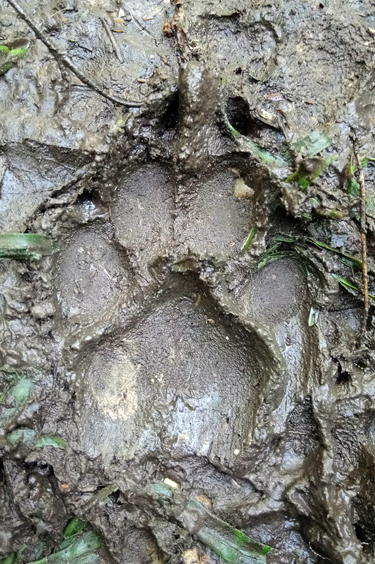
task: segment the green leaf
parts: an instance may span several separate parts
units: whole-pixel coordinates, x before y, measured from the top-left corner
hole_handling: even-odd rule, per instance
[[[72,537],[79,533],[86,527],[87,523],[88,522],[78,519],[74,518],[69,521],[64,530],[63,535],[65,539]]]
[[[270,264],[275,261],[279,260],[288,256],[287,252],[280,251],[280,252],[267,253],[267,252],[263,254],[257,264],[257,267],[259,270]]]
[[[36,444],[36,447],[42,447],[49,446],[60,449],[64,449],[67,445],[68,444],[66,440],[60,437],[56,436],[41,436]]]
[[[13,431],[7,435],[7,440],[11,445],[15,445],[16,443],[20,441],[27,444],[27,443],[31,443],[34,439],[36,434],[34,430],[27,428],[18,428]]]
[[[30,233],[0,233],[0,258],[19,259],[37,259],[44,255],[52,254],[54,248],[50,239],[42,235]]]
[[[360,187],[357,181],[354,177],[355,176],[351,176],[348,181],[347,186],[348,194],[353,197],[359,197]]]
[[[339,255],[341,261],[345,264],[354,268],[359,271],[362,271],[362,261],[358,258],[349,254],[333,248],[323,242],[316,240],[312,238],[308,237],[306,241],[320,248],[324,249],[337,255]]]
[[[363,293],[362,289],[354,282],[336,273],[332,273],[332,276],[338,281],[340,285],[344,288],[350,293],[354,295],[356,295],[359,293]],[[369,293],[369,297],[373,300],[375,300],[375,295]]]
[[[353,164],[352,158],[351,156],[350,167],[350,175],[352,176],[357,169],[357,164],[355,163]],[[361,161],[362,167],[364,168],[368,166],[369,162],[375,160],[371,158],[363,158]]]
[[[224,119],[226,126],[233,137],[233,138],[247,146],[250,150],[252,154],[256,156],[262,160],[267,164],[271,166],[275,166],[284,167],[288,166],[288,161],[279,156],[274,156],[269,152],[262,148],[235,129],[231,124],[227,115],[223,108],[223,113]]]
[[[332,155],[327,157],[314,157],[313,162],[310,158],[310,161],[306,159],[300,163],[299,168],[290,176],[284,182],[290,182],[295,181],[300,187],[303,191],[317,178],[337,159],[337,155]]]
[[[25,377],[22,378],[9,390],[8,395],[13,397],[15,401],[16,405],[20,405],[24,403],[27,399],[30,393],[33,384],[31,379]]]
[[[273,156],[271,153],[260,147],[255,143],[245,138],[246,139],[245,143],[249,148],[252,152],[255,155],[265,162],[266,164],[276,166],[284,167],[288,166],[288,162],[279,156]]]
[[[339,283],[339,284],[352,294],[355,295],[359,292],[360,292],[360,290],[356,283],[355,283],[336,273],[332,273],[332,275]]]
[[[302,154],[306,157],[311,157],[316,155],[331,145],[331,140],[329,136],[325,133],[320,132],[316,130],[311,133],[300,140],[293,144],[294,149],[298,152]]]
[[[20,38],[11,42],[5,43],[0,45],[0,76],[7,72],[11,68],[16,65],[19,60],[25,55],[29,47],[30,41],[27,39]]]
[[[332,210],[327,211],[326,216],[329,219],[341,219],[346,216],[345,215],[344,213],[340,211],[335,208],[331,209]]]
[[[310,198],[309,200],[312,207],[315,209],[319,207],[320,207],[321,203],[317,198]]]

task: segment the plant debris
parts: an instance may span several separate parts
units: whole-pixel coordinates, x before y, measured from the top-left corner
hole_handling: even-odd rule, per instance
[[[316,262],[316,258],[311,253],[311,245],[331,254],[337,255],[340,261],[344,266],[349,267],[354,271],[363,272],[363,261],[359,258],[334,248],[323,242],[310,237],[299,237],[277,236],[272,239],[272,242],[263,254],[259,257],[257,265],[258,270],[273,262],[280,259],[293,256],[298,257],[308,272],[312,272],[322,279],[322,273]],[[349,280],[339,272],[331,273],[344,289],[355,295],[362,293],[359,287],[356,283]],[[367,273],[375,277],[375,272],[368,268]],[[310,320],[313,324],[315,314],[310,312]],[[371,294],[368,295],[373,298]]]
[[[28,39],[24,38],[20,38],[9,42],[0,44],[0,76],[4,74],[18,63],[19,60],[27,53],[30,43]]]
[[[260,543],[249,537],[239,530],[231,526],[211,513],[200,503],[196,500],[190,500],[185,509],[179,516],[179,520],[187,527],[194,530],[194,533],[200,541],[212,550],[216,554],[231,564],[256,564],[266,562],[265,555],[273,549],[271,547]]]
[[[247,252],[251,245],[256,235],[258,230],[257,226],[253,226],[250,231],[249,234],[245,240],[241,247],[240,253],[243,254]]]
[[[72,564],[77,562],[81,562],[81,557],[90,554],[93,558],[86,560],[85,558],[85,563],[91,562],[95,562],[97,558],[95,551],[101,548],[103,543],[99,535],[92,531],[82,532],[82,535],[78,533],[63,540],[59,547],[60,550],[58,550],[39,560],[28,563],[31,564]]]
[[[32,443],[34,439],[36,434],[34,430],[27,428],[21,428],[16,429],[7,435],[7,441],[13,446],[20,442],[27,444]]]
[[[65,66],[79,78],[79,80],[99,94],[112,102],[127,107],[138,107],[142,106],[142,102],[130,101],[126,101],[109,94],[91,81],[86,75],[81,72],[78,68],[66,54],[59,51],[45,34],[41,32],[31,18],[23,10],[16,0],[6,0],[34,32],[39,39],[43,42],[58,62]]]
[[[316,130],[301,139],[293,144],[294,150],[299,153],[305,157],[313,157],[327,148],[331,145],[331,140],[329,136],[323,132]]]
[[[64,449],[67,445],[67,441],[64,439],[60,437],[56,436],[41,436],[36,444],[36,447],[41,447],[50,446],[59,449]]]
[[[105,18],[101,18],[101,19],[103,26],[104,27],[112,45],[114,50],[117,57],[121,64],[123,62],[123,58],[122,53],[116,41],[116,40],[112,34],[108,24]]]
[[[31,233],[0,233],[0,258],[15,259],[21,260],[22,259],[39,259],[43,256],[52,254],[55,249],[51,241],[48,237],[42,235]]]
[[[366,211],[366,195],[365,182],[362,164],[358,151],[358,142],[356,137],[354,137],[353,142],[354,148],[354,152],[358,169],[360,190],[360,222],[361,244],[362,266],[363,291],[364,299],[364,310],[362,330],[362,336],[366,333],[369,310],[368,274],[367,257],[367,234]]]
[[[294,181],[299,185],[302,190],[306,190],[311,183],[315,180],[337,159],[337,155],[332,155],[327,157],[309,157],[304,159],[300,162],[297,170],[284,181],[288,183]]]

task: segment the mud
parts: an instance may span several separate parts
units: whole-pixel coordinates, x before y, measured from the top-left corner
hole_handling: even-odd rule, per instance
[[[205,510],[273,549],[264,560],[270,564],[364,564],[374,561],[375,454],[373,312],[371,307],[366,336],[361,340],[363,303],[358,293],[347,293],[332,274],[362,280],[339,256],[306,244],[307,237],[360,257],[359,206],[346,187],[354,130],[362,157],[374,158],[374,17],[371,1],[238,1],[128,2],[104,0],[30,0],[21,4],[44,32],[98,87],[120,98],[142,101],[140,109],[117,106],[70,75],[69,81],[51,54],[5,0],[0,0],[0,41],[24,37],[32,40],[28,54],[0,78],[0,225],[2,232],[37,232],[52,238],[57,252],[36,261],[0,260],[0,560],[19,550],[19,562],[32,562],[50,554],[59,546],[68,520],[81,517],[104,540],[96,562],[134,564],[218,564],[225,562],[202,541],[199,518],[189,513],[191,499]],[[332,164],[304,191],[287,181],[300,161],[292,143],[318,129],[332,139],[325,155],[337,155]],[[370,271],[374,270],[375,168],[371,160],[365,166]],[[277,235],[285,238],[281,254],[259,268]],[[117,48],[109,38],[102,19],[106,19]],[[288,248],[285,237],[298,242]],[[372,274],[369,289],[375,294]]]

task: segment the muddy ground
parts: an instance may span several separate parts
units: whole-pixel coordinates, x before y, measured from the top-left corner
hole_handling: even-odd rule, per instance
[[[0,44],[22,36],[31,41],[27,55],[0,77],[0,226],[2,232],[33,232],[50,237],[56,252],[35,261],[0,259],[0,559],[18,551],[17,561],[31,562],[48,555],[59,546],[68,520],[81,517],[103,539],[103,548],[82,562],[137,564],[210,564],[224,562],[199,535],[201,525],[184,517],[192,498],[229,524],[273,548],[266,557],[267,563],[361,564],[375,561],[375,399],[372,307],[364,334],[360,275],[341,255],[307,242],[309,238],[342,252],[361,258],[358,197],[348,192],[355,135],[360,157],[375,158],[375,12],[371,0],[183,0],[179,2],[148,0],[18,0],[22,7],[60,51],[65,53],[104,92],[142,105],[126,108],[103,97],[64,68],[5,0],[0,0]],[[370,279],[372,293],[375,217],[374,162],[364,162]],[[296,142],[315,131],[331,139],[317,156],[298,154]],[[309,174],[328,157],[332,162],[304,190],[289,178],[297,168]],[[166,481],[173,490],[166,503],[146,489]],[[359,291],[339,285],[340,278],[355,281]],[[275,251],[275,237],[285,237]]]

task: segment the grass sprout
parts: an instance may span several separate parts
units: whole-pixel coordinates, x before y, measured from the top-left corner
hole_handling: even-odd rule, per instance
[[[250,231],[247,237],[243,243],[241,247],[240,254],[242,254],[242,255],[246,253],[250,247],[256,235],[258,230],[257,226],[253,226]]]

